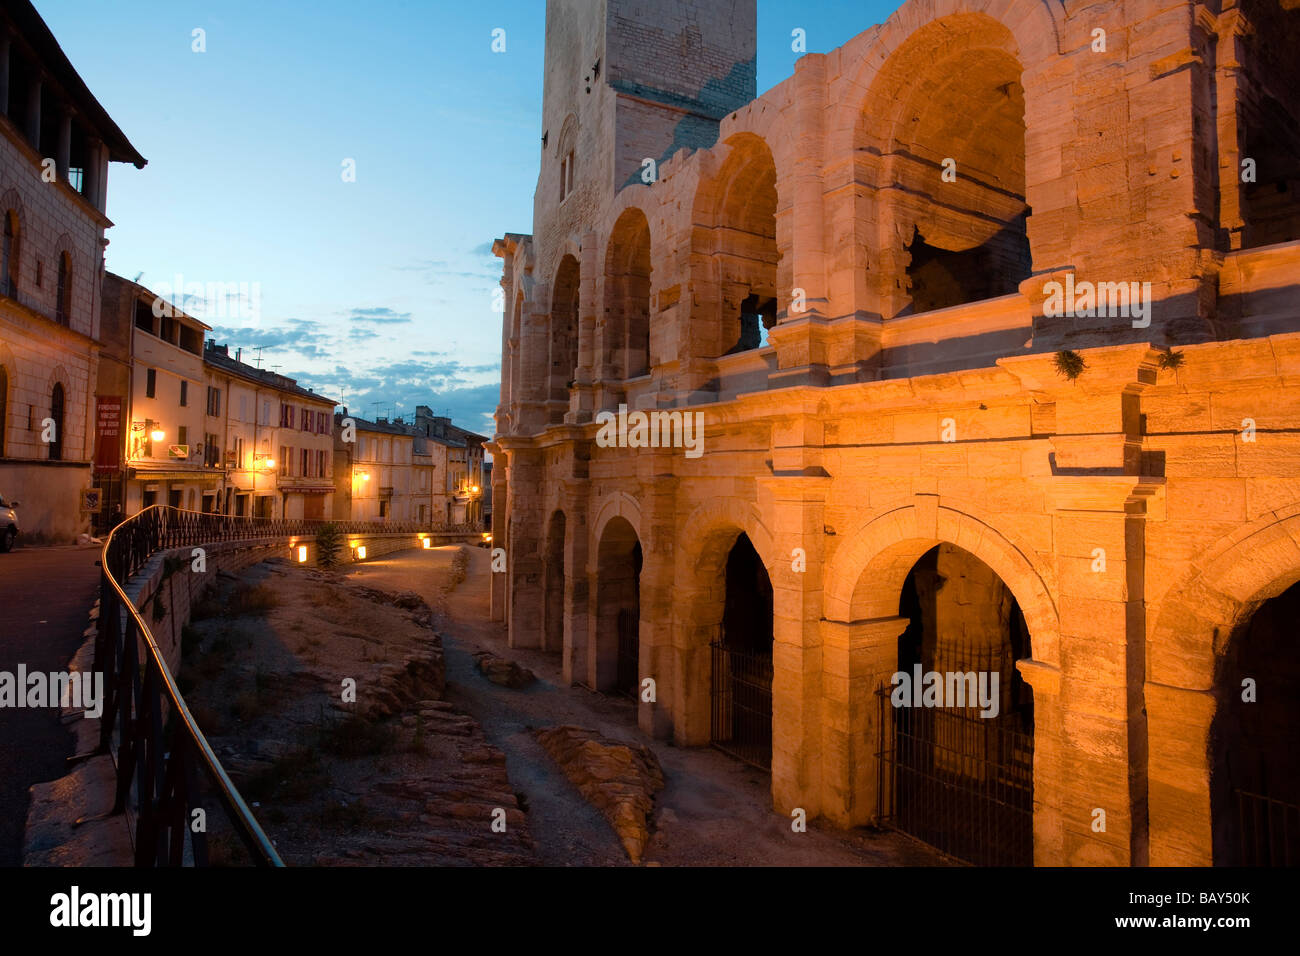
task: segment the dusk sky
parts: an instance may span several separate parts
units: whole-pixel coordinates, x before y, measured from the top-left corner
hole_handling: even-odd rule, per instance
[[[492,292],[501,275],[490,241],[506,232],[529,232],[539,159],[545,3],[541,0],[322,2],[36,0],[36,6],[85,82],[149,162],[143,170],[114,163],[109,176],[107,268],[156,290],[176,283],[245,283],[258,293],[259,318],[216,314],[217,303],[184,302],[186,309],[216,328],[212,336],[252,360],[291,376],[364,414],[410,415],[420,403],[490,436],[499,385],[501,315],[492,310]],[[809,52],[825,52],[887,17],[897,2],[759,0],[759,92],[792,74],[791,30],[803,28]],[[491,52],[491,33],[506,29],[507,52]],[[194,29],[205,30],[206,53],[192,51]],[[344,160],[355,160],[355,182],[343,182]]]

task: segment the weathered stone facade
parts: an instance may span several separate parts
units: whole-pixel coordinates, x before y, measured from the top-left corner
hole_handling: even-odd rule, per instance
[[[0,367],[0,494],[21,501],[22,532],[34,540],[69,540],[90,526],[79,493],[91,487],[95,402],[105,230],[112,224],[105,214],[109,162],[129,162],[141,168],[146,163],[87,88],[30,2],[8,4],[0,15]]]
[[[503,386],[495,447],[493,536],[508,552],[493,598],[514,643],[562,652],[568,679],[612,689],[624,611],[633,615],[638,679],[653,678],[656,699],[639,703],[641,728],[689,746],[711,741],[711,647],[725,628],[728,555],[742,534],[762,558],[772,590],[771,764],[773,805],[856,826],[881,814],[877,689],[900,665],[906,594],[927,592],[911,572],[928,553],[963,564],[950,618],[972,633],[1022,622],[1030,645],[1014,667],[1032,690],[1033,860],[1040,864],[1209,864],[1213,858],[1211,725],[1227,705],[1215,668],[1259,607],[1300,580],[1300,63],[1300,8],[1277,2],[1083,4],[1058,0],[915,0],[834,52],[800,58],[793,77],[749,103],[734,102],[754,68],[754,0],[655,3],[656,32],[628,27],[630,0],[548,4],[545,127],[532,236],[508,234],[494,247],[504,262]],[[703,414],[703,454],[692,458],[679,447],[612,447],[599,439],[603,414],[619,407]],[[1051,283],[1064,288],[1150,282],[1148,308],[1061,316]],[[973,611],[964,595],[996,578],[1010,594]],[[675,124],[642,122],[642,114],[672,107]],[[656,159],[653,182],[641,181],[642,159]]]

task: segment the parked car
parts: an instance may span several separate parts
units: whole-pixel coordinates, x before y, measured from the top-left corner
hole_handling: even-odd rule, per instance
[[[0,494],[0,554],[11,550],[19,534],[19,527],[16,509],[21,505],[19,501],[7,501]]]

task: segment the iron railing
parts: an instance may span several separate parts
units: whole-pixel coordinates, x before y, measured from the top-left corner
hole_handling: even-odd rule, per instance
[[[1239,830],[1238,858],[1233,864],[1245,866],[1292,866],[1300,861],[1300,806],[1262,795],[1234,788],[1233,793],[1237,807],[1237,822]]]
[[[710,644],[712,656],[711,681],[711,743],[717,748],[749,764],[766,771],[771,769],[772,737],[772,690],[773,670],[772,655],[729,646],[721,641]]]
[[[194,811],[202,808],[201,794],[205,781],[257,866],[284,866],[279,855],[238,792],[187,707],[153,634],[125,590],[130,579],[161,551],[223,542],[312,535],[328,521],[284,519],[266,520],[182,511],[169,506],[153,505],[112,529],[102,549],[100,618],[95,653],[95,670],[104,674],[106,695],[99,745],[95,753],[112,753],[116,761],[117,777],[113,813],[136,812],[133,839],[136,866],[208,864],[207,831],[193,828]],[[424,526],[334,521],[345,534],[459,533]]]
[[[1016,712],[983,718],[975,708],[893,707],[891,685],[879,688],[878,790],[881,822],[907,833],[953,857],[981,866],[1027,866],[1033,864],[1032,800],[1033,784],[1033,738]]]

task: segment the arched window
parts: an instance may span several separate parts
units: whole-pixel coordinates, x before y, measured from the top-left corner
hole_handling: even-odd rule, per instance
[[[71,286],[71,258],[69,253],[65,251],[60,254],[58,262],[56,320],[61,324],[66,326],[70,325]]]
[[[52,390],[49,417],[53,420],[54,426],[52,440],[49,444],[49,460],[62,460],[63,429],[64,421],[64,390],[62,384],[56,383]]]
[[[5,441],[7,429],[7,388],[8,384],[7,371],[4,367],[0,365],[0,458],[4,457],[5,451]]]
[[[7,210],[4,215],[3,246],[0,255],[0,293],[13,298],[17,297],[19,265],[19,225],[17,215],[13,210]]]

